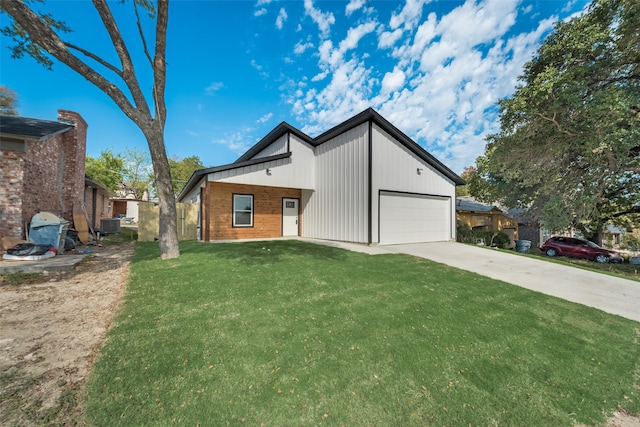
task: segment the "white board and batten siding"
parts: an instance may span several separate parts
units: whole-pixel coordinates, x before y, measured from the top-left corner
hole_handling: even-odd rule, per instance
[[[315,166],[313,148],[291,133],[289,140],[289,148],[291,152],[291,156],[287,158],[215,172],[209,175],[209,181],[288,188],[313,189],[315,185]],[[287,135],[283,136],[267,147],[253,158],[259,158],[286,153]]]
[[[410,243],[451,240],[455,234],[455,183],[413,153],[375,124],[372,127],[372,193],[372,241],[381,244]]]
[[[316,147],[316,184],[315,191],[303,191],[303,236],[312,238],[363,243],[368,243],[368,164],[369,160],[368,131],[368,123],[364,123],[325,142]]]
[[[267,157],[275,155],[287,153],[288,148],[287,144],[288,138],[288,134],[285,134],[273,142],[267,147],[251,158],[255,158],[254,159]]]

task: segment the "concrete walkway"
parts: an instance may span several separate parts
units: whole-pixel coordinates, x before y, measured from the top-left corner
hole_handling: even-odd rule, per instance
[[[452,242],[443,242],[395,245],[373,247],[346,243],[309,240],[313,242],[371,254],[402,253],[424,258],[476,273],[535,291],[592,307],[633,320],[640,322],[640,282],[615,277],[559,264],[480,247]]]

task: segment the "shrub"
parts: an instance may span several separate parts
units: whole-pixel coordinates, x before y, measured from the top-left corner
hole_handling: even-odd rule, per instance
[[[463,243],[468,243],[475,244],[479,241],[483,241],[486,246],[495,246],[501,248],[505,248],[509,245],[511,240],[507,234],[501,231],[495,231],[473,230],[468,225],[459,223],[457,226],[457,241]]]

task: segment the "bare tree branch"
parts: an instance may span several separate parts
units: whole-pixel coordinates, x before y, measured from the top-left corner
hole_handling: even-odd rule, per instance
[[[168,0],[158,0],[158,14],[157,19],[158,23],[156,33],[156,43],[154,65],[154,98],[156,110],[156,119],[164,124],[166,117],[165,93],[166,83],[166,30],[168,22]]]
[[[122,64],[122,78],[129,90],[138,110],[136,113],[136,122],[145,121],[150,119],[150,113],[147,102],[140,88],[131,57],[125,43],[112,15],[109,7],[105,0],[93,0],[94,5],[99,14],[116,50]]]
[[[543,119],[549,121],[555,125],[558,131],[569,136],[575,137],[579,135],[563,129],[559,123],[556,119],[556,114],[554,111],[553,117],[549,118],[540,113],[535,112],[535,115],[538,116]]]
[[[122,109],[125,114],[133,120],[137,115],[135,109],[126,96],[115,84],[105,78],[70,52],[65,44],[51,28],[51,27],[40,18],[26,5],[20,1],[7,1],[2,3],[2,7],[15,21],[19,25],[28,33],[33,43],[41,46],[54,57],[74,70],[105,92]]]
[[[142,28],[139,14],[137,4],[134,0],[133,4],[136,17],[136,21],[139,33],[143,46],[144,53],[148,60],[150,65],[153,67],[153,62],[147,46],[146,39]]]
[[[68,48],[76,50],[81,53],[90,58],[94,60],[115,73],[122,78],[122,71],[116,67],[100,57],[80,47],[65,41],[65,44]]]

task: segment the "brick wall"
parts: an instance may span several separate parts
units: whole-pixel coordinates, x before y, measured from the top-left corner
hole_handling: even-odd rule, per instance
[[[301,190],[282,188],[213,182],[208,184],[207,190],[209,194],[206,199],[205,214],[205,220],[208,221],[204,236],[206,240],[219,240],[253,238],[267,238],[280,237],[282,233],[282,198],[294,198],[301,199]],[[232,227],[233,194],[250,194],[254,196],[254,212],[253,227]],[[299,230],[301,229],[302,218],[300,215]]]
[[[20,238],[24,236],[23,227],[24,229],[21,198],[22,200],[25,153],[16,151],[4,150],[0,150],[0,237],[6,236]]]
[[[111,212],[111,208],[109,204],[109,195],[103,190],[99,188],[95,189],[90,186],[86,186],[84,190],[84,203],[88,217],[89,225],[95,228],[100,228],[102,218],[103,219],[107,219],[112,217]],[[95,199],[95,219],[94,216],[94,197]]]
[[[46,211],[54,213],[72,223],[73,203],[82,203],[84,188],[84,163],[86,155],[86,144],[87,124],[78,113],[59,109],[58,116],[61,121],[73,123],[75,127],[69,131],[41,141],[26,141],[26,152],[0,150],[0,162],[2,177],[0,181],[0,236],[25,237],[24,224],[29,222],[37,212]]]
[[[61,177],[61,183],[63,191],[61,209],[63,218],[72,218],[73,204],[82,204],[83,200],[85,170],[86,148],[86,140],[88,125],[78,113],[60,109],[58,112],[58,120],[62,122],[71,123],[75,125],[75,129],[69,132],[62,134],[62,149],[64,153],[64,172]]]

